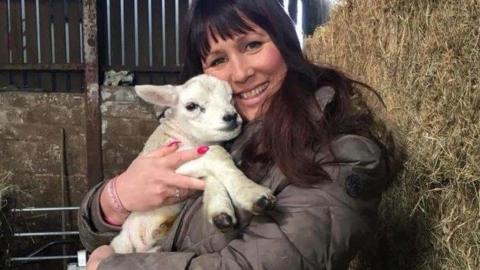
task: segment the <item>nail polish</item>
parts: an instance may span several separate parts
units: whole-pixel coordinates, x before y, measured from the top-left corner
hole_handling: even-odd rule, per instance
[[[200,154],[205,154],[209,149],[209,147],[205,145],[201,146],[200,145],[197,149],[197,153]]]

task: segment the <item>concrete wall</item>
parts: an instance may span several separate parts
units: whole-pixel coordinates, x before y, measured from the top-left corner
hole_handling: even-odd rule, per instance
[[[82,94],[62,93],[0,92],[0,177],[9,185],[15,185],[17,191],[11,194],[16,198],[16,203],[11,201],[13,207],[21,208],[26,207],[49,207],[62,205],[62,193],[66,196],[67,205],[77,206],[86,192],[85,161],[85,145],[84,100]],[[14,219],[9,219],[7,227],[17,233],[55,231],[61,231],[61,212],[38,212],[34,213],[18,213],[14,215]],[[60,240],[61,236],[39,237],[17,237],[10,241],[10,254],[14,256],[25,256],[47,243],[54,240]],[[37,268],[35,264],[23,266],[20,269],[62,269],[60,264],[46,262]],[[76,212],[66,212],[66,230],[76,230]],[[48,249],[46,255],[61,255],[60,245]],[[67,250],[67,254],[75,254],[76,249],[80,249],[78,239],[75,246],[70,245]],[[62,189],[62,177],[66,187],[64,194]],[[61,136],[63,129],[65,136]]]
[[[86,151],[84,98],[82,94],[55,93],[15,92],[0,92],[0,175],[8,172],[11,176],[9,182],[18,185],[22,192],[18,197],[19,201],[26,206],[57,206],[61,204],[61,192],[60,187],[62,174],[66,175],[71,205],[78,205],[86,191],[86,180],[85,176],[86,164],[85,155]],[[101,89],[102,97],[101,105],[102,123],[102,147],[105,177],[109,178],[125,170],[142,149],[145,141],[157,126],[156,113],[153,106],[142,101],[135,94],[132,87],[105,87]],[[65,133],[65,154],[62,156],[62,128]],[[65,166],[64,173],[61,166]]]
[[[65,175],[66,193],[69,206],[78,206],[87,191],[86,165],[85,111],[83,94],[65,93],[49,93],[6,91],[0,91],[0,180],[7,179],[7,184],[16,185],[19,191],[14,193],[17,201],[16,207],[41,207],[62,206],[62,175]],[[139,100],[131,87],[105,87],[101,90],[102,138],[104,174],[107,179],[125,170],[142,149],[145,141],[158,124],[153,106]],[[16,232],[48,231],[61,231],[61,216],[58,211],[38,214],[27,213],[17,214],[13,225]],[[15,239],[13,255],[20,256],[27,254],[49,241],[60,240],[59,236]],[[67,216],[67,230],[76,230],[76,212],[70,212]],[[62,251],[58,250],[50,250],[50,255],[58,255]],[[63,269],[57,264],[52,264],[48,269]],[[69,254],[82,247],[72,247]],[[64,133],[65,143],[63,143],[62,129]],[[47,266],[43,262],[40,268]]]
[[[142,149],[145,141],[157,126],[156,113],[154,106],[146,103],[137,97],[132,87],[103,87],[101,91],[102,100],[101,103],[102,125],[102,144],[104,168],[104,175],[107,179],[125,170]]]
[[[60,186],[62,174],[66,174],[71,203],[77,206],[85,191],[85,152],[84,108],[83,95],[67,93],[0,92],[0,172],[11,174],[10,182],[18,186],[23,191],[19,195],[18,202],[26,206],[58,206],[61,202],[61,193]],[[62,154],[62,128],[65,133],[65,155]],[[65,163],[65,169],[62,173],[62,163]],[[65,162],[61,162],[64,157]]]

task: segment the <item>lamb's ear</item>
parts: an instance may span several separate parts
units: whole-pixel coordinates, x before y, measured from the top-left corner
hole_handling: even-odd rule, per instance
[[[178,94],[176,86],[170,85],[164,85],[160,86],[152,85],[138,85],[134,87],[138,96],[147,102],[164,107],[171,107],[176,105],[178,100]]]

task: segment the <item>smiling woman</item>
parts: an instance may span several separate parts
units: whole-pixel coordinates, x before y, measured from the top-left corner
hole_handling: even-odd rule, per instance
[[[203,195],[190,198],[155,253],[128,255],[111,255],[102,248],[94,250],[91,269],[121,269],[348,269],[349,262],[374,230],[373,226],[382,192],[396,173],[395,144],[384,124],[378,120],[362,98],[362,91],[375,92],[366,85],[351,79],[341,72],[327,67],[314,65],[304,57],[293,23],[277,0],[195,0],[192,4],[186,19],[184,70],[182,76],[184,81],[198,74],[206,73],[229,83],[233,90],[233,103],[246,121],[240,136],[233,140],[229,150],[235,162],[249,178],[272,190],[277,200],[274,208],[259,215],[252,215],[236,208],[237,226],[230,231],[220,232],[207,222],[202,207]],[[127,171],[120,175],[124,183],[132,183],[130,194],[123,194],[126,200],[133,201],[135,193],[144,195],[137,198],[138,202],[152,203],[148,198],[151,184],[173,184],[172,177],[178,177],[173,170],[162,165],[165,160],[180,158],[162,147],[161,152],[150,163],[138,158]],[[102,203],[97,200],[103,185],[98,185],[85,199],[80,223],[82,241],[91,249],[107,243],[119,228],[106,224],[105,219],[116,213],[101,213]],[[238,190],[239,195],[249,195],[246,191]]]
[[[225,40],[219,38],[219,34],[211,30],[208,35],[208,42],[211,46],[210,51],[203,57],[202,66],[204,72],[226,81],[232,86],[234,94],[234,100],[238,110],[246,120],[253,120],[259,113],[261,114],[260,108],[264,105],[266,100],[276,93],[280,88],[286,75],[287,68],[282,56],[268,34],[261,28],[248,21],[247,22],[252,30],[244,34],[238,34],[231,39]]]

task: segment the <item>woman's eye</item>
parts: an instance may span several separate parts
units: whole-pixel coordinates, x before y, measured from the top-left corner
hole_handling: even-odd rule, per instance
[[[188,102],[190,103],[187,103],[185,107],[188,111],[192,111],[198,108],[199,106],[198,104],[193,102]]]
[[[254,50],[260,48],[262,45],[262,43],[258,41],[252,41],[254,42],[249,42],[246,47],[247,50]]]
[[[212,61],[211,60],[210,66],[216,66],[221,64],[225,62],[225,58],[221,57],[223,58],[217,58]]]

